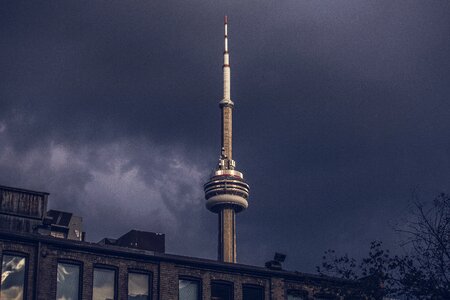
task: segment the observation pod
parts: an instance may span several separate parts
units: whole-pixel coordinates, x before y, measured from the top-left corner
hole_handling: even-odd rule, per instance
[[[204,186],[207,209],[217,214],[224,207],[232,208],[237,213],[243,211],[248,207],[249,185],[244,181],[242,172],[234,170],[216,170],[208,182]]]

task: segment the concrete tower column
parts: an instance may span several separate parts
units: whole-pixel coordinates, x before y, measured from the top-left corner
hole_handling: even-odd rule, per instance
[[[234,104],[230,97],[230,68],[228,46],[228,20],[225,16],[224,27],[225,33],[224,42],[223,89],[223,98],[219,104],[221,111],[221,143],[222,149],[219,164],[209,180],[204,186],[206,202],[206,207],[211,211],[218,214],[218,259],[223,262],[236,263],[236,222],[235,215],[248,207],[249,185],[243,180],[243,174],[235,169],[235,162],[232,157],[232,115]]]
[[[222,147],[224,150],[224,155],[230,160],[232,160],[232,107],[230,106],[223,106],[222,109]]]
[[[236,262],[236,242],[235,219],[235,212],[233,208],[225,208],[220,210],[218,219],[219,223],[218,250],[218,258],[220,261],[231,262]]]

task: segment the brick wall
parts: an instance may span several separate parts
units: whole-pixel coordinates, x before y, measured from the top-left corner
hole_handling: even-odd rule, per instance
[[[287,290],[297,290],[304,291],[311,300],[315,294],[322,293],[341,295],[335,299],[344,299],[345,295],[350,296],[354,287],[347,286],[340,283],[318,283],[316,278],[310,279],[306,278],[295,280],[284,278],[280,275],[273,275],[269,272],[262,275],[250,274],[241,268],[222,268],[218,270],[216,266],[203,263],[198,266],[190,262],[185,264],[181,261],[175,262],[164,261],[150,255],[137,258],[126,257],[126,253],[118,255],[100,253],[87,249],[76,250],[50,243],[24,242],[2,239],[0,235],[0,255],[6,252],[26,255],[28,265],[27,278],[26,299],[50,300],[56,298],[57,272],[57,262],[75,262],[81,266],[82,274],[82,299],[90,300],[92,296],[93,270],[95,266],[107,266],[115,269],[117,277],[117,299],[127,299],[128,272],[132,270],[144,271],[152,276],[152,295],[154,300],[178,300],[178,279],[187,277],[198,279],[201,284],[202,300],[210,299],[211,292],[210,287],[212,281],[224,281],[233,285],[234,300],[242,300],[242,291],[243,285],[255,285],[264,287],[266,300],[285,300]],[[37,298],[34,297],[35,287],[37,291]]]

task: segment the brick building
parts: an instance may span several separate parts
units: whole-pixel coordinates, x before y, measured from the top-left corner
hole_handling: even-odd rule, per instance
[[[368,286],[363,282],[348,281],[282,270],[279,260],[269,262],[266,267],[259,267],[169,254],[165,253],[165,235],[134,230],[116,239],[106,238],[97,243],[92,243],[66,235],[54,234],[53,228],[59,214],[52,210],[46,213],[48,193],[39,192],[0,186],[0,254],[2,262],[2,277],[0,289],[0,299],[36,299],[43,300],[56,299],[60,300],[77,299],[142,299],[166,300],[183,299],[250,300],[271,299],[275,300],[320,299],[363,299]],[[65,224],[70,224],[68,215],[59,218],[66,218]],[[79,217],[76,228],[81,226]]]

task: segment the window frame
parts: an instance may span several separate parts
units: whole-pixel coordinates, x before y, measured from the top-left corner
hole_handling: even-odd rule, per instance
[[[84,266],[82,261],[75,260],[62,258],[58,258],[56,267],[57,265],[56,273],[58,270],[58,264],[64,264],[75,265],[79,267],[79,271],[78,288],[78,300],[83,299],[82,297],[83,295],[83,283],[82,285],[83,277],[83,268]],[[57,282],[56,280],[55,298],[56,300],[57,292]]]
[[[262,294],[263,296],[262,300],[264,300],[266,299],[265,294],[265,286],[256,284],[254,284],[248,283],[250,284],[245,283],[243,284],[242,285],[242,297],[244,300],[244,292],[243,294],[244,288],[255,289],[257,289],[262,290]]]
[[[177,299],[179,300],[179,281],[182,280],[197,282],[198,284],[198,296],[197,300],[199,300],[203,299],[203,291],[202,278],[193,276],[178,275],[178,288]]]
[[[92,273],[92,281],[91,286],[92,296],[91,296],[93,299],[94,283],[94,279],[95,269],[111,270],[114,271],[115,276],[114,277],[114,300],[118,300],[118,284],[119,268],[115,266],[111,265],[95,263],[93,264]]]
[[[129,275],[130,273],[147,275],[148,277],[148,286],[149,300],[152,300],[153,298],[153,273],[150,271],[140,269],[130,268],[127,271],[127,280],[126,291],[127,297],[128,299],[129,293],[129,288],[128,290],[129,284]]]
[[[24,252],[7,250],[3,250],[1,253],[1,260],[2,266],[0,266],[0,275],[2,274],[3,268],[2,270],[3,263],[3,259],[5,255],[8,256],[12,256],[21,257],[25,259],[24,279],[23,284],[23,300],[27,299],[28,293],[28,281],[29,261],[29,254]],[[1,283],[0,285],[0,296],[1,294]]]
[[[222,280],[211,280],[210,283],[210,299],[212,296],[212,285],[216,283],[230,286],[231,292],[231,300],[233,300],[235,298],[234,291],[234,282],[230,281]]]

